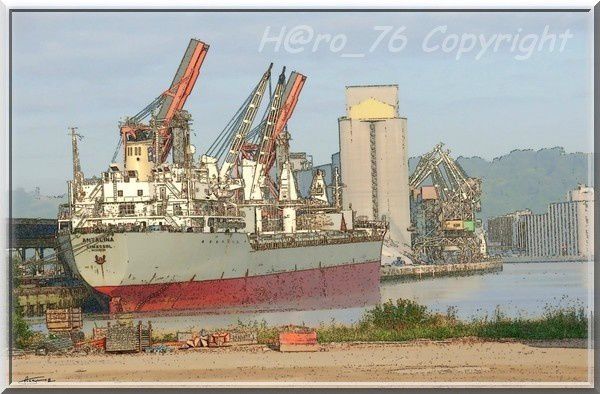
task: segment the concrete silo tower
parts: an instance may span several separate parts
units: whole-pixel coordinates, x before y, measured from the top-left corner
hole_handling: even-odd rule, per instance
[[[399,116],[398,85],[370,85],[368,86],[351,86],[346,88],[346,116],[339,118],[340,159],[342,181],[344,185],[343,194],[344,209],[352,208],[360,216],[370,219],[380,219],[384,217],[391,223],[384,249],[384,260],[401,256],[403,252],[410,249],[410,236],[408,229],[410,225],[407,144],[407,119]]]

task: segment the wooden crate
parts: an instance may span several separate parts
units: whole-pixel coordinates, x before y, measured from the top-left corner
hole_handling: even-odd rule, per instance
[[[108,337],[107,336],[107,327],[94,327],[92,333],[92,338],[96,340],[96,339],[100,339]]]
[[[58,332],[71,331],[77,329],[81,329],[83,325],[81,308],[67,308],[63,309],[46,309],[46,325],[49,332]]]
[[[106,352],[141,352],[144,348],[152,345],[152,328],[150,322],[146,327],[139,321],[137,325],[122,324],[108,325],[106,333]]]
[[[257,336],[257,331],[234,331],[236,330],[228,332],[230,333],[230,341],[229,341],[231,345],[245,345],[256,344],[258,343]]]

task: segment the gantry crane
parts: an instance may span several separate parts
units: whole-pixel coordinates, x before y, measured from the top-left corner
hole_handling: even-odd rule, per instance
[[[417,257],[425,261],[434,262],[468,262],[483,256],[481,237],[476,232],[477,219],[475,214],[481,210],[481,179],[468,177],[463,168],[454,160],[450,156],[450,152],[440,143],[430,152],[422,156],[415,170],[409,180],[411,203],[411,220],[414,230],[412,242],[413,251]],[[427,179],[431,179],[432,185],[421,188]]]

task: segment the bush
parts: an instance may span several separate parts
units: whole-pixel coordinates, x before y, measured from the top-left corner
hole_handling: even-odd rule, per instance
[[[15,310],[12,315],[13,335],[13,345],[20,349],[27,347],[28,343],[34,334],[27,323],[23,318],[19,310]]]
[[[547,308],[542,317],[537,319],[526,319],[522,318],[510,319],[503,316],[496,316],[490,321],[479,325],[478,336],[488,338],[543,339],[558,339],[587,338],[588,330],[588,321],[583,308],[571,307],[566,308]]]
[[[431,314],[427,311],[427,307],[418,304],[414,301],[405,299],[398,299],[395,304],[391,299],[381,305],[378,305],[373,309],[367,312],[362,324],[371,324],[377,328],[390,329],[402,329],[427,323],[432,318]]]
[[[481,338],[494,339],[508,338],[530,340],[588,338],[588,319],[582,307],[557,308],[553,307],[547,308],[542,317],[534,319],[516,318],[509,318],[497,307],[491,318],[475,319],[468,322],[457,320],[457,309],[451,306],[445,314],[429,312],[426,307],[410,300],[400,299],[394,303],[390,300],[366,312],[360,323],[349,326],[332,324],[318,328],[318,341],[323,342],[377,341],[404,341],[418,339],[427,339],[438,340],[473,336]]]

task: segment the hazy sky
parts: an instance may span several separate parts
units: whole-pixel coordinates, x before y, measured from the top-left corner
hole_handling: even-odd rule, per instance
[[[71,175],[71,154],[67,126],[76,125],[85,138],[81,143],[82,168],[88,177],[105,169],[116,147],[119,120],[140,110],[169,85],[191,36],[211,44],[200,77],[186,107],[194,118],[194,145],[203,153],[250,92],[271,60],[277,73],[283,65],[309,76],[289,127],[292,134],[292,150],[312,153],[316,164],[326,162],[338,148],[337,118],[345,113],[344,86],[364,84],[399,84],[400,114],[408,118],[408,148],[410,155],[422,154],[443,140],[456,156],[479,156],[490,159],[516,149],[564,146],[566,150],[592,152],[592,14],[585,13],[83,13],[13,13],[12,48],[13,84],[12,90],[13,188],[40,186],[43,194],[62,194]],[[556,34],[554,50],[550,50],[551,39],[540,41],[546,25],[548,34]],[[275,38],[284,30],[278,51],[273,40],[261,43],[264,37]],[[317,35],[342,36],[317,42]],[[463,48],[472,50],[459,55],[457,49],[462,39]],[[512,35],[503,42],[498,35]]]

